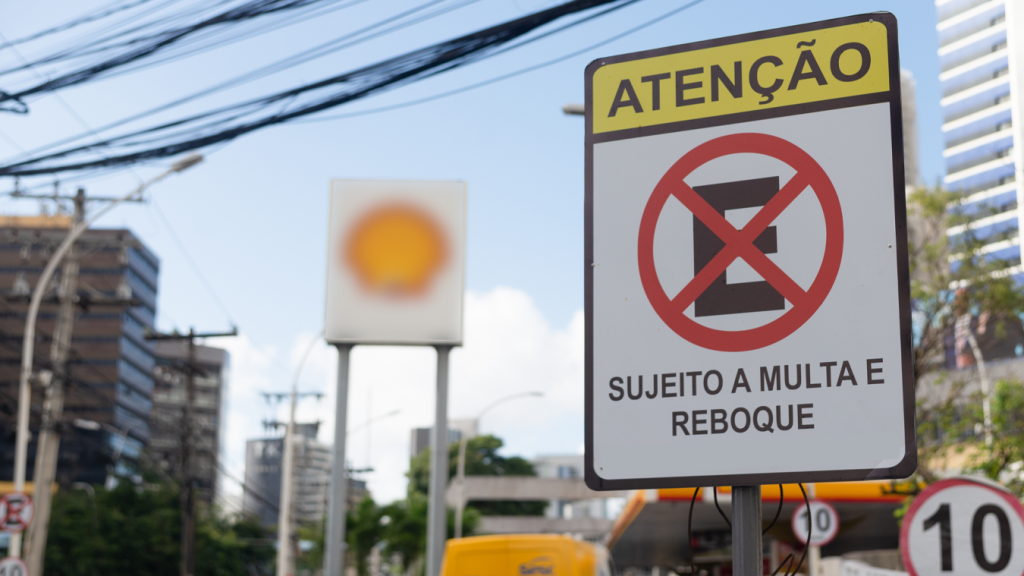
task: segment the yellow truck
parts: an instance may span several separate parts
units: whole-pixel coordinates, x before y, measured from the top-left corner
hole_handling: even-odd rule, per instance
[[[448,540],[442,568],[442,576],[611,576],[608,553],[604,547],[577,540],[567,536],[539,534],[517,534],[518,535],[482,536]]]

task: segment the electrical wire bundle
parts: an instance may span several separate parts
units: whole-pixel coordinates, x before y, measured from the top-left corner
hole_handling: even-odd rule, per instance
[[[207,16],[203,12],[224,4],[225,0],[197,8],[193,6],[155,18],[127,30],[118,30],[119,26],[142,16],[151,16],[169,3],[165,3],[107,28],[94,39],[86,39],[42,57],[0,70],[0,77],[28,70],[44,74],[32,85],[14,92],[0,91],[0,111],[28,113],[27,98],[110,76],[114,73],[126,73],[162,63],[245,37],[234,32],[237,25],[244,24],[265,16],[304,10],[324,4],[337,4],[339,0],[248,0],[244,3]],[[134,7],[153,0],[136,0],[132,4],[105,11],[95,17],[88,17],[9,43],[16,45]],[[70,70],[61,70],[53,66],[68,63],[75,64]],[[344,8],[367,0],[354,0],[340,5]],[[93,62],[77,63],[97,56],[102,58]],[[262,34],[272,28],[263,26],[257,31]],[[158,54],[164,58],[154,59]]]
[[[570,0],[529,15],[301,86],[144,127],[109,136],[113,130],[204,97],[232,88],[405,28],[474,3],[480,0],[427,0],[421,4],[272,63],[267,64],[207,88],[112,123],[49,144],[0,165],[0,176],[28,176],[74,172],[111,171],[230,141],[255,130],[300,119],[318,121],[384,111],[425,102],[493,83],[574,57],[635,32],[705,1],[695,0],[674,7],[661,16],[569,54],[467,86],[409,102],[337,116],[309,116],[504,53],[614,12],[641,0]],[[111,58],[88,68],[97,74],[87,77],[82,69],[12,95],[20,98],[29,91],[33,94],[55,91],[61,82],[84,82],[145,65],[159,57],[174,58],[173,52],[161,53],[187,37],[186,31],[204,23],[249,21],[256,12],[269,14],[276,10],[295,10],[323,2],[321,10],[345,8],[367,0],[246,0],[246,10],[235,8],[200,18],[198,23],[174,27],[170,32],[158,34],[159,42],[147,37],[130,61],[121,53],[115,67]],[[114,13],[155,0],[121,0],[106,11]],[[554,21],[578,14],[559,26],[531,34]],[[126,41],[111,44],[109,32],[102,46],[126,46]],[[70,23],[32,36],[66,28]],[[91,135],[93,140],[86,145],[80,142]],[[182,12],[178,18],[198,16]],[[224,43],[238,35],[217,40]],[[89,15],[78,22],[97,18]],[[148,29],[149,24],[130,30]],[[0,70],[0,79],[9,71]],[[232,1],[221,0],[216,6]],[[244,34],[262,33],[251,30]]]

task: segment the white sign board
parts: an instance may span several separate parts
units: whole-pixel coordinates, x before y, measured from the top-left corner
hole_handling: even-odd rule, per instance
[[[466,186],[460,182],[378,181],[333,180],[331,192],[327,282],[325,337],[331,343],[428,345],[437,344],[460,345],[462,340]]]
[[[900,548],[905,567],[911,576],[930,576],[942,574],[952,576],[1019,576],[1024,573],[1024,508],[1014,496],[1000,486],[968,479],[957,479],[937,481],[916,497],[904,518],[900,534]]]
[[[809,512],[807,504],[802,504],[795,510],[791,519],[791,527],[794,534],[802,544],[808,544],[808,530],[810,530],[810,545],[815,546],[823,546],[831,542],[838,533],[840,522],[838,513],[829,503],[814,499],[810,504]]]
[[[0,576],[28,576],[29,573],[27,567],[23,561],[18,558],[10,557],[5,557],[0,562]]]
[[[906,477],[916,468],[909,295],[899,73],[895,17],[877,13],[602,59],[587,67],[586,216],[586,480],[589,487],[603,490],[757,484]]]
[[[34,504],[32,498],[23,492],[11,492],[0,497],[0,531],[15,533],[21,532],[28,528],[34,516]]]

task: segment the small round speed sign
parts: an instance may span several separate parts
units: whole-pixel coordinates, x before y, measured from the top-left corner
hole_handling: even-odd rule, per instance
[[[810,516],[811,524],[811,534],[810,545],[815,546],[823,546],[832,541],[838,533],[840,521],[837,511],[825,501],[813,500],[810,504],[809,513],[807,505],[803,504],[795,510],[791,520],[793,533],[803,545],[808,543],[808,516]]]
[[[970,575],[1017,576],[1024,574],[1024,508],[1014,496],[999,486],[970,479],[947,479],[932,484],[916,498],[905,516],[900,533],[900,547],[905,566],[911,576],[947,575],[952,576]]]
[[[28,576],[29,574],[27,567],[23,561],[17,558],[11,557],[7,557],[0,560],[0,576]]]

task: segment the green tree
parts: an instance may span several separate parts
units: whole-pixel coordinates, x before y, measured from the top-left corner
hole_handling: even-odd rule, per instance
[[[427,495],[419,492],[410,492],[405,500],[397,501],[381,508],[378,523],[382,528],[380,541],[383,545],[382,553],[385,558],[400,557],[402,570],[407,570],[417,562],[425,553],[426,530],[428,515]],[[464,535],[473,535],[480,520],[480,512],[468,507],[463,513],[463,527]],[[447,539],[454,538],[454,511],[447,508]]]
[[[1002,271],[1016,263],[992,258],[982,250],[993,238],[980,238],[972,227],[973,222],[996,211],[995,208],[970,211],[963,209],[962,194],[937,187],[917,189],[908,196],[909,260],[914,331],[913,341],[915,386],[919,400],[917,408],[919,477],[926,482],[933,482],[937,476],[931,468],[932,463],[959,443],[960,434],[957,423],[961,421],[965,400],[962,395],[963,385],[953,382],[948,393],[939,398],[932,394],[924,394],[920,387],[924,377],[944,368],[947,339],[953,334],[956,321],[964,316],[987,314],[992,320],[997,337],[1005,333],[1007,322],[1019,323],[1024,309],[1024,288]],[[951,237],[946,231],[959,226],[962,232]]]
[[[1024,460],[1024,384],[1018,381],[1003,380],[996,383],[991,394],[991,431],[992,443],[988,444],[984,433],[971,435],[969,442],[973,448],[968,471],[978,471],[984,473],[988,478],[1003,483],[1020,498],[1024,496],[1024,481],[1021,474],[1021,464]],[[971,403],[969,417],[964,419],[963,428],[981,430],[984,425],[984,417],[980,392]]]
[[[322,522],[315,524],[306,524],[298,526],[298,539],[312,542],[312,549],[298,554],[295,560],[296,567],[298,571],[307,570],[311,572],[315,572],[321,570],[323,566],[324,556],[324,548],[327,518],[325,517]]]
[[[472,438],[467,441],[465,472],[467,476],[536,476],[536,471],[530,462],[518,456],[505,457],[497,453],[503,446],[503,440],[492,435],[483,435]],[[543,515],[547,502],[543,501],[473,501],[468,504],[481,515],[519,515],[536,516]],[[408,489],[410,493],[414,492],[426,495],[429,489],[430,459],[429,448],[413,458],[410,464]],[[458,443],[452,443],[449,447],[449,478],[454,478],[457,472],[458,452]]]
[[[397,501],[384,507],[381,519],[385,527],[385,539],[384,554],[389,557],[395,555],[401,558],[402,567],[407,570],[424,554],[426,535],[427,513],[428,508],[426,495],[418,492],[410,491],[405,500]]]
[[[169,484],[147,484],[141,489],[128,481],[124,481],[112,491],[95,486],[93,495],[81,490],[62,490],[54,496],[45,561],[46,574],[54,576],[134,576],[140,574],[151,576],[175,576],[179,573],[180,553],[180,518],[176,486]],[[225,516],[216,507],[200,507],[197,524],[196,559],[196,576],[258,576],[272,574],[273,547],[268,532],[251,518]]]
[[[354,557],[355,565],[359,576],[365,576],[369,575],[368,558],[372,550],[384,537],[385,528],[381,522],[384,512],[368,495],[359,504],[355,510],[346,514],[346,539],[349,551]]]

